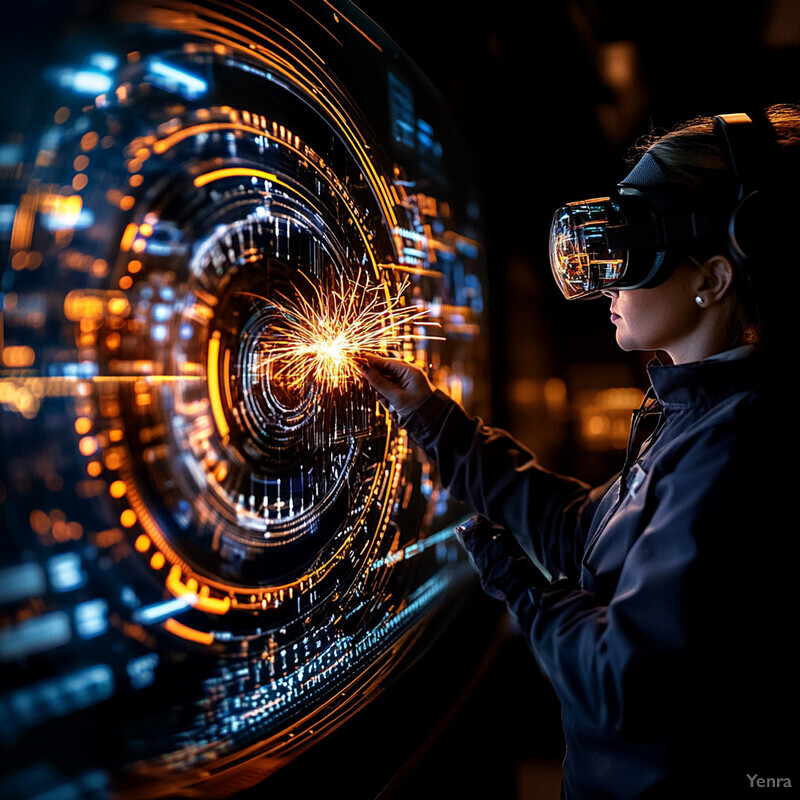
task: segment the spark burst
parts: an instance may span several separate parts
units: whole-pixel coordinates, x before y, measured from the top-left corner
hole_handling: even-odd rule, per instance
[[[340,275],[336,284],[326,289],[303,274],[312,290],[309,298],[298,290],[295,298],[279,295],[280,300],[270,302],[281,314],[280,322],[272,327],[270,341],[265,343],[265,361],[271,370],[271,378],[291,390],[300,392],[313,381],[324,391],[339,391],[360,377],[359,357],[366,353],[385,353],[400,346],[403,341],[444,338],[422,334],[407,333],[408,326],[439,326],[436,322],[424,321],[428,309],[402,305],[403,284],[394,297],[386,297],[384,286],[363,284]]]

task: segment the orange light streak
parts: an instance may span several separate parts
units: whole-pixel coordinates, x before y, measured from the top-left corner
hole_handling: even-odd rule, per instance
[[[160,139],[154,142],[152,146],[155,153],[160,155],[164,153],[180,142],[186,139],[200,134],[218,130],[244,131],[259,136],[265,135],[265,131],[254,126],[230,123],[204,123],[183,128]]]
[[[138,226],[134,223],[129,223],[126,227],[120,242],[120,248],[122,251],[126,251],[130,250],[138,231]]]
[[[189,627],[179,622],[173,618],[168,618],[164,624],[167,631],[184,639],[206,645],[211,645],[215,638],[213,633],[205,633]]]
[[[291,188],[284,184],[278,180],[276,175],[260,170],[249,168],[232,168],[234,167],[217,170],[198,176],[194,179],[194,185],[199,188],[219,179],[229,177],[259,177],[279,184]]]
[[[330,3],[325,0],[326,4],[332,9],[339,19],[343,20],[346,22],[368,42],[380,52],[383,52],[383,49],[357,25],[350,19],[342,13],[341,9],[335,7]]]
[[[219,380],[219,361],[220,339],[219,332],[215,332],[208,342],[208,355],[207,359],[209,396],[212,412],[219,434],[223,438],[229,435],[230,429],[225,416],[221,396]]]
[[[88,380],[94,383],[125,383],[129,382],[142,381],[146,384],[153,384],[202,380],[201,376],[187,375],[151,375],[138,373],[129,375],[112,375],[94,376]],[[43,382],[49,379],[42,378]],[[85,379],[75,379],[76,381]]]
[[[25,193],[21,197],[16,211],[12,228],[11,241],[11,250],[25,250],[29,249],[31,241],[35,215],[37,211],[39,202],[39,196]]]
[[[410,274],[421,275],[438,278],[442,278],[444,274],[440,271],[434,270],[422,267],[416,267],[395,263],[378,264],[381,269],[390,270],[395,270]]]
[[[224,615],[229,611],[231,603],[230,597],[215,598],[208,595],[198,594],[198,587],[196,579],[190,577],[185,584],[181,580],[181,570],[179,566],[173,564],[165,583],[166,587],[175,597],[185,597],[194,608],[211,614]]]

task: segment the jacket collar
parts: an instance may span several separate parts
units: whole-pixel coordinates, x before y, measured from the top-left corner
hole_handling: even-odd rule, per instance
[[[761,384],[766,377],[771,359],[767,351],[755,350],[742,357],[726,358],[713,358],[702,361],[679,365],[663,364],[656,357],[647,366],[647,371],[658,402],[664,408],[675,408],[712,405],[730,396],[751,390]]]

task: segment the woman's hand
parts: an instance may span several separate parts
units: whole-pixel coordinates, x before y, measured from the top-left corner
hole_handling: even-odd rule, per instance
[[[361,358],[363,375],[369,384],[382,396],[401,419],[405,419],[425,401],[436,390],[424,371],[418,367],[400,359],[386,358],[372,354],[366,354]]]
[[[534,564],[510,532],[481,515],[477,515],[455,529],[466,551],[473,566],[479,574],[482,588],[490,596],[513,605],[526,592],[531,605],[536,603],[534,591],[544,589],[548,583],[542,572]]]

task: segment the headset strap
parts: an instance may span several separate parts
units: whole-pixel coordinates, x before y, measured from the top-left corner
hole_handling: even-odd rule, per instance
[[[606,229],[605,236],[606,246],[612,250],[651,247],[657,250],[664,250],[672,244],[702,237],[713,230],[712,220],[709,214],[698,212],[687,213],[653,218],[620,226],[610,226]]]
[[[718,115],[714,117],[715,132],[719,133],[725,141],[734,175],[739,185],[738,199],[741,200],[752,192],[763,188],[775,178],[776,161],[780,152],[774,131],[770,122],[763,114],[751,115],[744,113]]]

